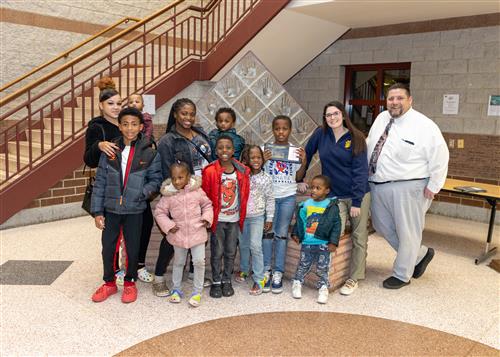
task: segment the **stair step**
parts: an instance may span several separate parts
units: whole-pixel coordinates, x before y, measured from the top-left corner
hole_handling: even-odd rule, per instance
[[[89,109],[92,108],[92,97],[87,96],[85,97],[81,97],[81,96],[76,98],[78,108],[82,108],[83,106],[83,102],[85,102],[85,109]],[[98,94],[96,99],[94,96],[94,106],[93,106],[95,113],[99,113],[99,105]]]
[[[19,141],[19,150],[21,157],[29,158],[29,141]],[[42,147],[41,143],[33,142],[31,144],[32,154],[32,158],[39,157],[42,153]],[[14,141],[8,141],[8,147],[9,153],[15,154],[17,151],[17,143]],[[48,142],[44,142],[45,153],[52,148],[50,141]],[[53,145],[57,145],[56,141]]]
[[[122,78],[126,78],[128,77],[133,78],[137,77],[137,78],[141,77],[151,78],[152,76],[152,72],[151,67],[138,67],[136,68],[133,67],[129,68],[121,69],[121,74]]]
[[[72,131],[72,120],[68,116],[64,121],[64,132],[67,133],[71,133]],[[59,118],[53,118],[53,123],[54,133],[58,132],[59,134],[61,131],[61,119]],[[51,126],[51,118],[44,118],[44,127],[45,129],[50,131],[52,127]],[[75,131],[80,129],[81,127],[82,129],[82,124],[81,117],[77,118],[75,122]],[[91,118],[90,117],[85,119],[85,123],[91,120]]]
[[[82,116],[83,116],[84,121],[87,122],[91,120],[93,116],[95,116],[99,115],[99,111],[95,110],[93,112],[91,108],[85,108],[85,110],[82,110],[82,108],[74,107],[75,108],[69,107],[63,107],[65,121],[65,125],[68,120],[71,124],[71,120],[73,113],[73,108],[74,110],[74,117],[76,121],[75,123],[75,127],[78,122],[80,122],[80,126],[81,128]]]
[[[35,143],[41,143],[42,131],[41,129],[32,129],[31,132],[32,137],[32,141]],[[43,130],[43,132],[44,144],[49,143],[51,143],[51,136],[50,127]],[[61,132],[59,131],[54,133],[54,144],[58,144],[61,140]],[[27,136],[29,137],[29,133],[30,132],[26,131]],[[69,136],[69,131],[68,134]]]
[[[12,173],[17,171],[17,156],[14,154],[9,153],[8,157],[9,161],[9,173],[12,174]],[[6,154],[2,153],[0,155],[0,166],[1,170],[5,171],[6,164],[5,155]],[[20,156],[20,167],[21,169],[26,166],[29,162],[29,157]]]

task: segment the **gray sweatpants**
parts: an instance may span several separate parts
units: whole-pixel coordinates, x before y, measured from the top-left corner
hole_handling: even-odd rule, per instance
[[[370,183],[372,201],[371,205],[372,223],[377,232],[384,237],[397,253],[393,268],[393,276],[405,282],[409,281],[413,274],[415,265],[422,260],[429,248],[421,244],[426,212],[433,201],[424,197],[424,190],[429,180],[424,180],[406,181],[382,184],[377,185]]]

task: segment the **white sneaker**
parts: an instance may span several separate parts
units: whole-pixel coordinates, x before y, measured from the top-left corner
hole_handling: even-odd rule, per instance
[[[319,289],[318,293],[318,297],[317,302],[320,304],[326,304],[328,300],[329,292],[329,291],[326,285],[324,285]]]
[[[297,280],[293,280],[292,290],[292,294],[293,298],[298,299],[302,298],[301,290],[302,286],[302,284]]]
[[[339,291],[341,295],[345,295],[346,296],[350,295],[356,290],[358,286],[358,282],[355,280],[349,278],[340,289]]]

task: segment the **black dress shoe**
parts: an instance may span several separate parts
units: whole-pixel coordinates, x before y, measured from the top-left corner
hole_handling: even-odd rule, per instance
[[[415,266],[414,272],[412,276],[413,278],[417,278],[421,277],[424,273],[427,267],[427,266],[433,258],[435,253],[434,249],[432,248],[428,248],[428,251],[421,261]]]
[[[403,281],[395,277],[392,277],[392,276],[387,279],[383,281],[383,287],[389,289],[398,289],[402,287],[410,284],[410,281],[406,282]]]
[[[225,297],[229,297],[233,295],[234,295],[234,289],[232,288],[232,284],[229,282],[224,282],[226,283],[222,283],[222,295]]]
[[[210,288],[210,294],[209,292],[210,297],[215,298],[221,298],[222,296],[222,291],[221,284],[212,284]]]

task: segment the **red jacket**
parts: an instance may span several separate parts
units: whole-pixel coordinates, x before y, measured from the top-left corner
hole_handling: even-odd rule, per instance
[[[224,170],[218,159],[204,168],[202,172],[202,188],[212,202],[214,213],[211,229],[215,234],[219,214],[221,210],[221,181]],[[239,223],[241,232],[243,229],[244,220],[245,220],[250,187],[250,172],[249,168],[245,166],[237,160],[232,159],[232,163],[235,168],[239,190],[239,196],[240,218]]]

